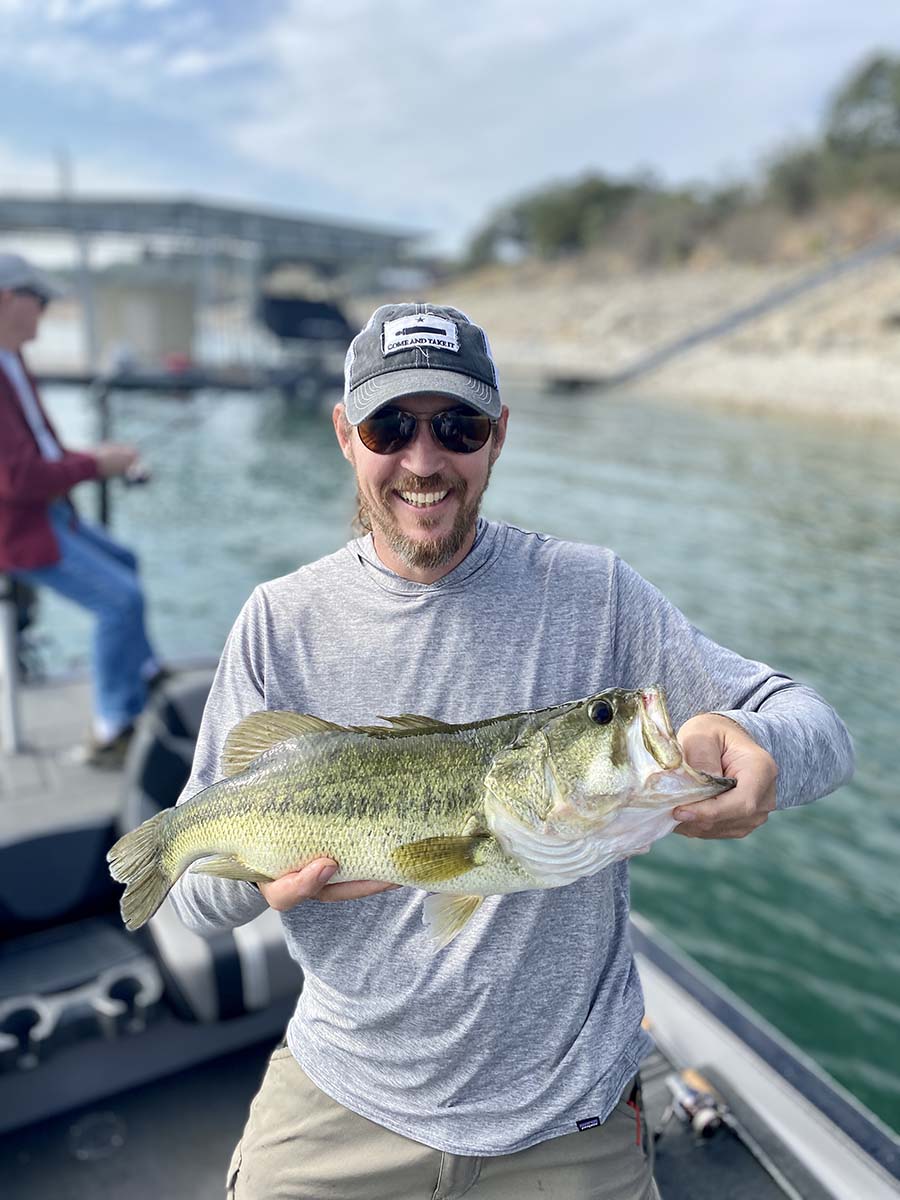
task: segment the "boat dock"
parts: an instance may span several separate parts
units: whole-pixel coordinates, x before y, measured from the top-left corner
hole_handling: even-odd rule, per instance
[[[91,767],[78,761],[78,750],[89,738],[91,709],[88,679],[82,678],[31,683],[18,687],[21,745],[17,752],[0,754],[0,848],[28,837],[37,837],[88,819],[91,823],[112,822],[120,804],[120,773]]]

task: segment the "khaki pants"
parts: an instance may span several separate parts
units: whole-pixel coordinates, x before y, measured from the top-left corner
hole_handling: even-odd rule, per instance
[[[399,1135],[344,1108],[319,1090],[299,1067],[285,1045],[274,1051],[227,1173],[228,1200],[459,1200],[623,1200],[659,1200],[650,1162],[637,1136],[638,1124],[635,1106],[629,1105],[630,1083],[606,1122],[592,1129],[550,1139],[522,1151],[502,1156],[472,1157],[445,1153]]]

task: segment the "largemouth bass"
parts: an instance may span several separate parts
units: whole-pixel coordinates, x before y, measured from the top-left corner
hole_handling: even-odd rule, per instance
[[[165,809],[119,840],[107,855],[113,877],[127,885],[120,905],[126,927],[137,930],[154,914],[177,879],[187,870],[238,880],[267,883],[324,855],[340,864],[332,881],[370,879],[427,889],[423,918],[436,949],[453,939],[487,895],[567,885],[641,849],[674,828],[673,806],[713,796],[734,786],[734,781],[695,770],[686,763],[674,734],[661,689],[652,686],[641,690],[611,689],[555,707],[455,725],[413,714],[379,719],[389,724],[345,727],[309,715],[274,711],[255,713],[235,725],[225,742],[221,779],[176,808]]]

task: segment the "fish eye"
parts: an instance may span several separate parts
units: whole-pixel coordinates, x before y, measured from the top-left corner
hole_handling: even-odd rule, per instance
[[[599,699],[592,702],[588,708],[588,715],[591,720],[601,726],[609,724],[612,720],[614,716],[614,710],[612,705],[605,699]]]

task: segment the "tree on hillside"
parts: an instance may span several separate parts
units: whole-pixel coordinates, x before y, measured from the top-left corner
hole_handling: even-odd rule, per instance
[[[876,55],[864,63],[838,92],[829,110],[825,138],[828,148],[851,157],[859,157],[869,153],[883,151],[900,151],[900,59],[884,55]]]
[[[815,145],[796,145],[783,150],[770,159],[766,174],[767,178],[766,189],[769,195],[776,204],[794,215],[801,216],[813,210],[822,199],[823,187],[823,154],[821,148]]]
[[[806,217],[821,206],[856,193],[894,197],[900,195],[900,59],[884,53],[872,56],[855,69],[833,97],[822,134],[807,143],[784,147],[770,157],[759,186],[732,186],[712,191],[694,188],[670,189],[650,177],[616,181],[595,173],[569,183],[553,183],[507,203],[492,216],[469,244],[467,267],[524,256],[549,258],[580,253],[603,244],[636,264],[649,267],[686,260],[703,245],[719,238],[733,256],[760,259],[774,246],[783,216]]]
[[[589,175],[573,183],[547,185],[499,209],[475,236],[470,245],[468,255],[470,266],[494,260],[499,245],[517,243],[525,253],[546,257],[582,252],[603,236],[637,195],[652,188],[650,184],[614,181],[598,175]]]

